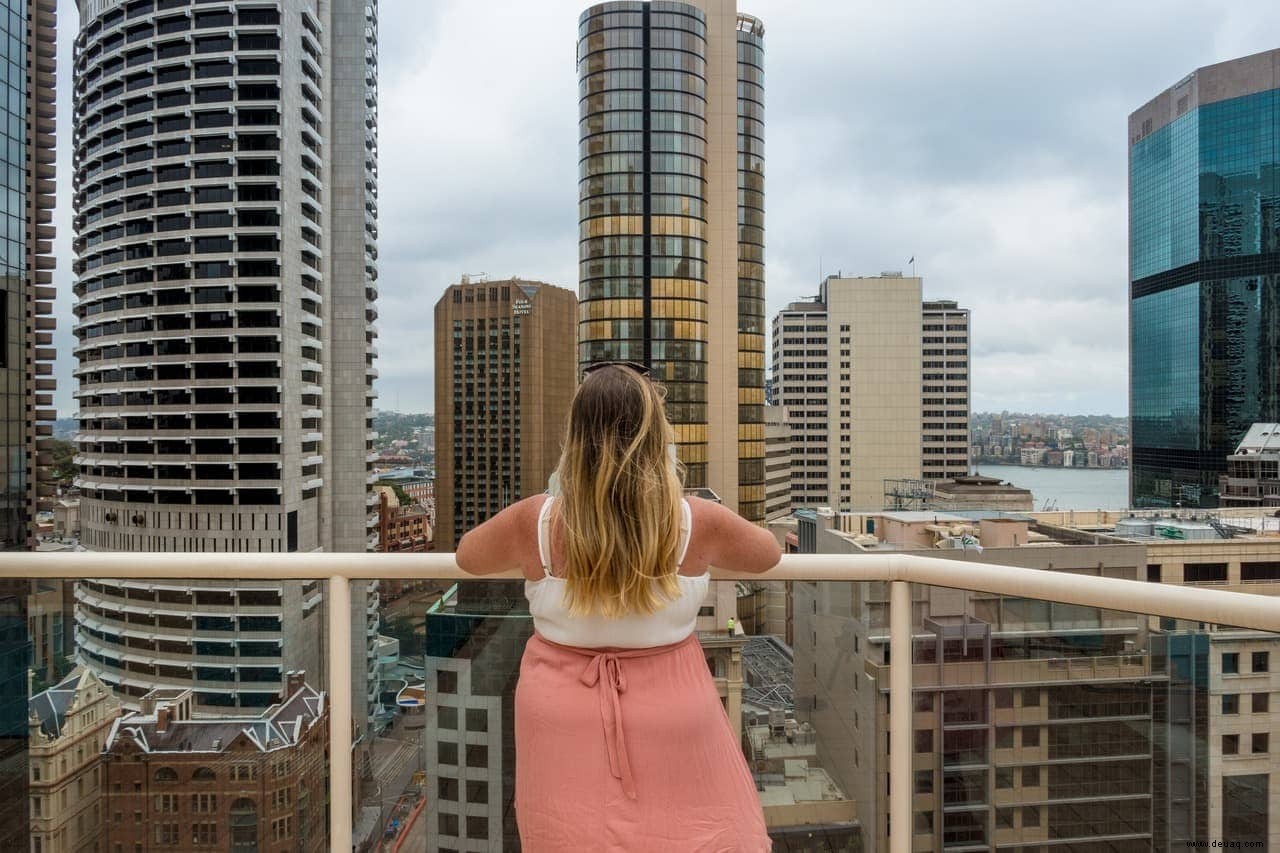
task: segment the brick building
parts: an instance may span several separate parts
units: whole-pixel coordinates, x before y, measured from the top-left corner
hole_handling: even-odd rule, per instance
[[[191,690],[157,689],[143,697],[142,711],[119,718],[112,727],[105,743],[103,812],[107,853],[148,853],[161,850],[254,850],[260,853],[315,853],[327,849],[328,721],[327,696],[304,683],[302,672],[288,673],[284,701],[253,717],[193,717]]]

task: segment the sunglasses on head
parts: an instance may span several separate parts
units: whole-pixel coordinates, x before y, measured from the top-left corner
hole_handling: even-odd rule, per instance
[[[592,373],[605,367],[614,366],[628,369],[645,378],[651,378],[651,372],[649,367],[639,362],[623,360],[612,360],[608,361],[601,361],[592,363],[583,369],[582,374],[584,378]]]

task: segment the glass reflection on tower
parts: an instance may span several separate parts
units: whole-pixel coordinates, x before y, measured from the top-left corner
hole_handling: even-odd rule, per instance
[[[1252,423],[1280,421],[1280,368],[1276,344],[1277,295],[1280,290],[1280,94],[1269,71],[1280,50],[1199,69],[1130,116],[1130,331],[1132,443],[1131,500],[1134,506],[1210,507],[1218,504],[1218,478],[1226,470],[1226,459]]]

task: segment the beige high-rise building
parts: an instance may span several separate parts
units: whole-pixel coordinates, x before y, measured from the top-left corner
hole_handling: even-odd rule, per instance
[[[967,473],[968,421],[968,311],[949,301],[922,301],[922,279],[894,273],[871,277],[827,276],[815,300],[790,303],[773,321],[773,365],[776,401],[787,409],[793,434],[792,505],[825,506],[840,509],[879,509],[885,505],[886,481]]]
[[[473,282],[464,277],[461,283],[449,286],[435,306],[435,404],[437,455],[435,548],[439,551],[453,551],[462,535],[513,502],[543,491],[559,459],[564,429],[577,380],[576,330],[576,296],[565,288],[517,279]]]
[[[737,10],[735,0],[694,0],[688,3],[609,2],[591,7],[580,17],[578,52],[580,91],[580,363],[625,359],[646,364],[668,389],[667,406],[690,489],[711,488],[724,504],[754,522],[765,518],[763,184],[763,24]]]
[[[927,480],[941,480],[967,477],[969,471],[970,414],[969,325],[969,310],[950,300],[925,301],[922,309],[922,477]]]
[[[826,306],[819,298],[791,303],[773,318],[772,367],[774,402],[785,410],[792,431],[791,500],[792,507],[831,505],[828,490],[828,335]]]
[[[765,411],[766,445],[766,520],[784,517],[791,513],[791,503],[793,442],[793,431],[788,419],[788,411],[782,406],[766,406]]]
[[[31,697],[28,705],[31,827],[30,850],[42,853],[96,853],[107,850],[103,836],[102,770],[101,753],[109,730],[120,713],[120,704],[106,685],[88,670],[80,666],[58,684]]]

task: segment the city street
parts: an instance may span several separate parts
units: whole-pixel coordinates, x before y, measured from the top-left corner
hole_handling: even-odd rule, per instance
[[[385,830],[386,822],[391,816],[399,799],[411,785],[414,773],[420,769],[421,757],[421,730],[409,731],[397,725],[387,736],[377,738],[374,745],[373,765],[374,779],[367,792],[366,803],[378,802],[382,813],[380,835]],[[409,837],[401,847],[401,853],[409,853],[414,850],[425,853],[425,835],[416,824],[412,835],[421,835],[420,841]],[[390,838],[381,849],[389,852],[394,840]]]

